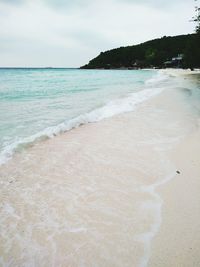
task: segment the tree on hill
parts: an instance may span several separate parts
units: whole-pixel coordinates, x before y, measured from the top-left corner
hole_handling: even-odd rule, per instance
[[[196,27],[195,30],[196,34],[189,40],[186,46],[185,53],[185,65],[186,67],[190,67],[192,69],[195,67],[200,67],[200,8],[197,4],[195,7],[195,15],[192,19],[192,21],[196,23]],[[197,2],[197,0],[194,1]]]
[[[196,22],[197,26],[196,24],[196,33],[199,34],[200,34],[200,8],[197,4],[195,7],[195,13],[196,13],[194,17],[193,16],[193,21]],[[194,1],[197,2],[197,0]]]
[[[162,67],[165,61],[170,60],[175,57],[179,54],[184,54],[186,49],[187,45],[191,39],[193,39],[194,34],[189,34],[187,35],[183,35],[171,37],[167,37],[165,36],[161,38],[145,42],[141,44],[118,48],[103,52],[98,56],[90,61],[87,65],[83,66],[82,68],[90,69],[101,68],[107,69],[112,68],[120,68],[124,67],[128,68],[137,67],[141,68],[154,66],[157,67]]]

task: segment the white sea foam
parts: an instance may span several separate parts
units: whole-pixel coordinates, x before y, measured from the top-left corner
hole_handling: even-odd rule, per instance
[[[168,75],[161,70],[159,70],[156,75],[149,79],[144,83],[147,85],[156,85],[167,80],[168,80],[168,79],[170,75]]]
[[[169,77],[160,71],[158,71],[156,75],[152,78],[150,80],[146,81],[146,85],[143,90],[133,93],[123,98],[111,101],[104,106],[87,113],[78,116],[70,120],[67,120],[62,123],[58,124],[57,126],[49,127],[31,136],[24,138],[13,143],[5,147],[3,151],[0,154],[0,166],[8,161],[7,160],[11,159],[14,152],[20,150],[20,148],[25,147],[34,143],[35,142],[48,138],[52,138],[61,133],[68,131],[81,125],[89,123],[98,122],[102,120],[113,116],[132,111],[140,104],[160,93],[165,89],[165,85],[161,83]]]

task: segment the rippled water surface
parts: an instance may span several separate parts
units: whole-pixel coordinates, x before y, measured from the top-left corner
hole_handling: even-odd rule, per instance
[[[126,71],[112,70],[108,71],[68,69],[0,69],[0,152],[5,151],[9,154],[16,148],[18,143],[23,143],[25,138],[35,135],[39,136],[44,135],[39,132],[44,131],[49,127],[54,127],[54,129],[61,123],[68,123],[71,119],[76,118],[81,115],[106,105],[115,99],[122,98],[133,92],[137,92],[143,88],[146,81],[155,75],[155,71]]]

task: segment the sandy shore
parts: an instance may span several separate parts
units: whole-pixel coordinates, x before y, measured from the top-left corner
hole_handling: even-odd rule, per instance
[[[193,132],[183,139],[181,143],[174,147],[170,154],[170,158],[176,167],[177,171],[176,176],[167,183],[157,189],[163,201],[162,214],[162,222],[159,230],[152,243],[152,251],[148,266],[167,266],[165,267],[178,266],[184,267],[191,266],[200,266],[200,236],[199,232],[200,226],[200,201],[199,197],[200,193],[200,138],[199,121],[197,118],[197,127]],[[200,75],[199,71],[192,72],[188,70],[172,70],[166,70],[166,72],[174,76],[184,76],[190,79],[196,74]]]
[[[0,262],[2,266],[8,264],[12,266],[71,266],[75,267],[84,266],[143,266],[200,266],[200,236],[199,232],[200,212],[199,198],[200,194],[199,177],[200,172],[199,155],[200,151],[199,138],[199,114],[195,112],[188,102],[189,91],[181,88],[169,88],[157,96],[139,105],[135,111],[110,118],[100,122],[86,125],[52,139],[41,142],[26,150],[15,155],[13,159],[0,168],[0,202],[0,221],[1,227]]]
[[[179,144],[173,151],[171,158],[180,174],[178,174],[168,183],[157,189],[163,200],[162,219],[162,223],[159,230],[152,243],[152,252],[148,266],[167,266],[165,267],[178,266],[184,267],[193,266],[200,266],[200,236],[199,232],[200,226],[200,201],[199,199],[200,193],[200,132],[198,131],[190,135]]]
[[[192,71],[189,69],[180,69],[169,68],[165,69],[162,69],[161,71],[166,73],[169,74],[177,76],[192,75],[200,74],[200,70],[199,69],[195,69]]]

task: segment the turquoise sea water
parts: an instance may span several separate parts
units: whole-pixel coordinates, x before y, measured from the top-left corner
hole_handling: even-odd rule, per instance
[[[132,111],[136,105],[154,95],[167,86],[179,86],[185,94],[189,93],[191,95],[192,90],[186,91],[199,86],[195,77],[193,84],[191,78],[187,84],[187,79],[182,81],[183,83],[172,85],[173,79],[160,71],[154,70],[90,70],[68,69],[14,69],[0,69],[0,163],[4,162],[13,155],[13,153],[38,140],[54,136],[60,133],[71,129],[85,123],[98,121],[124,112]],[[193,100],[198,99],[199,89],[192,93]],[[198,107],[199,100],[195,102]]]
[[[54,134],[66,129],[56,129],[61,123],[67,123],[74,118],[110,104],[112,105],[111,101],[126,97],[131,93],[137,92],[143,89],[146,81],[155,75],[155,71],[132,71],[112,70],[108,71],[92,70],[64,69],[0,69],[0,148],[1,156],[10,156],[14,149],[17,149],[17,144],[32,141],[44,134],[44,130],[48,134],[51,126],[51,135],[55,130]],[[34,137],[30,140],[23,140],[29,138]],[[70,125],[67,129],[75,125]]]

